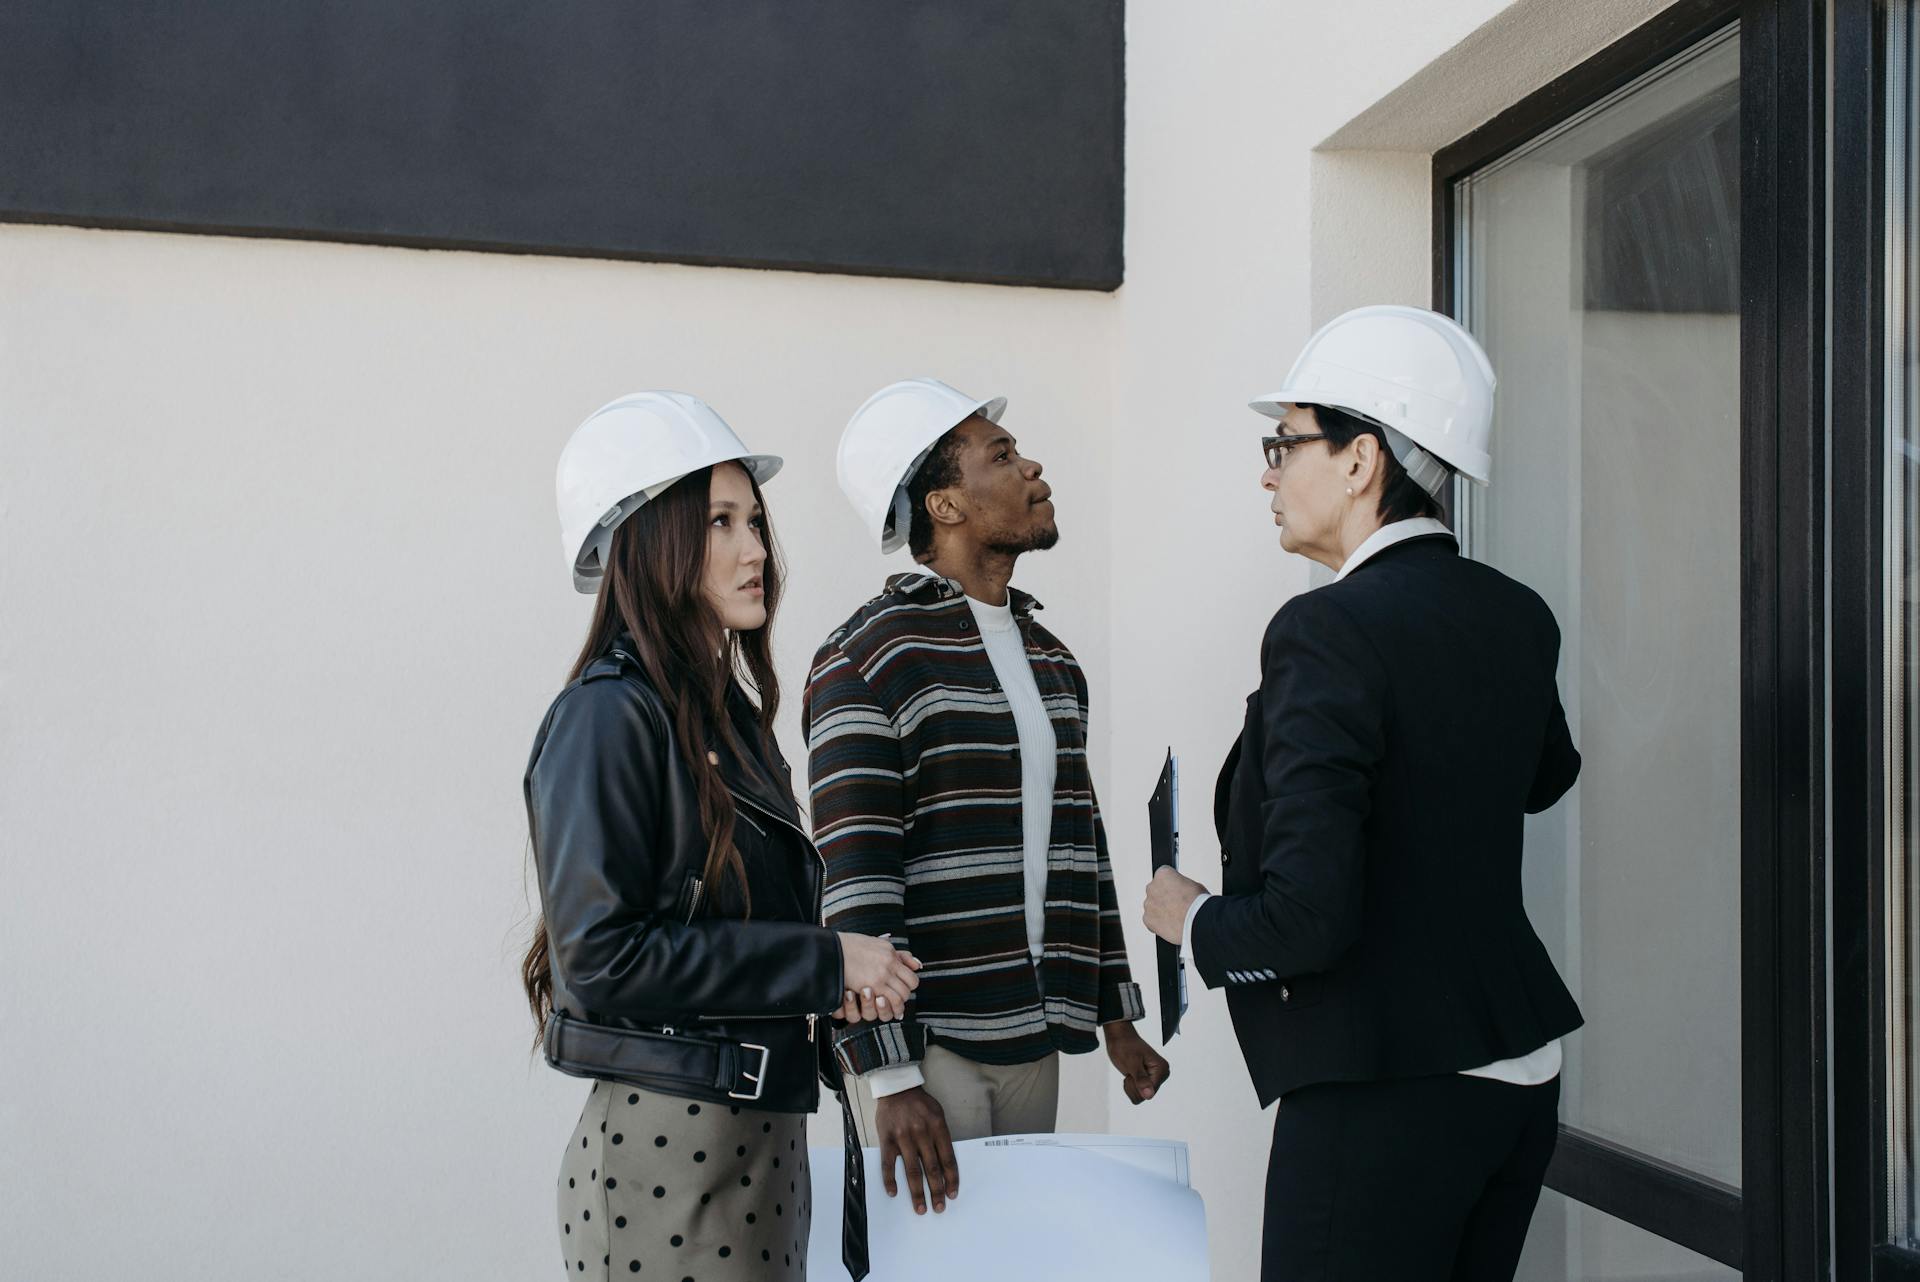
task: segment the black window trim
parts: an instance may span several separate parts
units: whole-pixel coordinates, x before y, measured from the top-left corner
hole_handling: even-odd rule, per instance
[[[1683,0],[1435,155],[1432,169],[1433,307],[1455,312],[1455,183],[1737,21],[1741,28],[1742,286],[1741,363],[1742,609],[1742,1187],[1738,1190],[1565,1126],[1547,1184],[1573,1198],[1743,1272],[1748,1282],[1857,1276],[1833,1271],[1829,1219],[1826,911],[1845,908],[1873,880],[1854,869],[1837,876],[1829,905],[1826,815],[1849,811],[1852,826],[1832,833],[1836,850],[1878,815],[1858,794],[1874,774],[1839,780],[1864,751],[1877,766],[1877,720],[1835,749],[1833,794],[1827,796],[1827,721],[1877,696],[1877,622],[1877,519],[1833,539],[1831,574],[1827,565],[1826,300],[1826,97],[1829,8],[1815,0]],[[1869,258],[1878,239],[1835,223],[1834,273],[1879,287]],[[1833,56],[1857,60],[1861,31],[1875,28],[1872,0],[1835,0]],[[1873,300],[1834,319],[1836,360],[1845,342],[1875,341]],[[1834,473],[1877,466],[1871,430],[1835,448]],[[1871,426],[1878,380],[1866,378],[1831,411]],[[1837,75],[1836,115],[1861,107],[1881,78]],[[1916,1259],[1881,1246],[1874,1249],[1876,1277],[1920,1280]],[[1835,1108],[1841,1134],[1865,1140],[1855,1108]],[[1832,674],[1824,631],[1829,583],[1835,596]],[[1835,511],[1854,496],[1855,480],[1835,488]],[[1858,169],[1860,157],[1836,145],[1835,162]],[[1836,995],[1835,1007],[1857,1019],[1859,1002]],[[1858,942],[1836,925],[1835,945]],[[1850,170],[1835,183],[1872,178]],[[1836,1182],[1835,1200],[1854,1191]]]
[[[1889,83],[1887,5],[1866,0],[1834,0],[1831,7],[1832,66],[1830,326],[1834,371],[1829,394],[1831,479],[1831,852],[1830,867],[1832,1079],[1832,1275],[1886,1282],[1920,1282],[1920,1252],[1889,1242],[1887,1024],[1890,979],[1886,969],[1886,788],[1884,741],[1886,582],[1884,482],[1888,437],[1904,427],[1887,421],[1885,249],[1890,228],[1885,190]]]

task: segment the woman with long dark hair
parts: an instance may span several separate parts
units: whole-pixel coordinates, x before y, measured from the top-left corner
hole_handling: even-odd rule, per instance
[[[598,594],[586,642],[536,741],[524,782],[543,916],[522,969],[528,1000],[550,1064],[593,1082],[557,1181],[560,1236],[568,1276],[778,1280],[804,1278],[811,1206],[804,1119],[818,1104],[819,1021],[852,1000],[897,1015],[917,984],[915,960],[886,941],[820,927],[820,861],[804,832],[772,727],[780,699],[769,640],[782,574],[760,488],[781,460],[750,453],[712,409],[684,393],[644,392],[610,403],[578,428],[562,455],[558,478],[563,534],[576,588]]]

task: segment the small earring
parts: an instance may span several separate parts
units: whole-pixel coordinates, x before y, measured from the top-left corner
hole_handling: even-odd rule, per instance
[[[1346,493],[1348,496],[1352,496],[1354,492],[1351,486],[1346,488]]]

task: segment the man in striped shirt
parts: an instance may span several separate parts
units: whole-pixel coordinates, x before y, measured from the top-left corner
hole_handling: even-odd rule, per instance
[[[894,1155],[903,1157],[915,1211],[940,1210],[959,1187],[951,1140],[1054,1129],[1060,1054],[1094,1050],[1097,1028],[1134,1104],[1152,1097],[1170,1069],[1132,1026],[1145,1012],[1129,973],[1105,839],[1087,762],[1088,685],[1071,653],[1032,617],[1040,604],[1009,585],[1018,556],[1058,542],[1051,489],[998,422],[1005,401],[975,401],[930,378],[890,385],[861,407],[841,440],[841,485],[886,552],[908,543],[920,570],[895,576],[822,644],[812,665],[802,717],[810,748],[811,809],[816,840],[827,866],[824,918],[834,929],[886,934],[924,963],[910,1014],[850,993],[865,1017],[836,1036],[863,1142],[880,1145],[887,1193],[895,1195]]]

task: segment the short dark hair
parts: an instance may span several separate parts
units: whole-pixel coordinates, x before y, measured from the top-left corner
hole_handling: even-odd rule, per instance
[[[916,561],[932,553],[934,539],[934,526],[925,506],[927,496],[933,491],[954,486],[962,479],[959,448],[960,440],[956,425],[935,442],[907,485],[910,505],[909,550]]]
[[[1380,424],[1337,407],[1309,404],[1301,406],[1312,411],[1317,424],[1328,440],[1329,449],[1336,453],[1343,452],[1361,434],[1371,434],[1378,439],[1386,472],[1377,512],[1383,524],[1422,517],[1440,519],[1444,517],[1444,508],[1437,498],[1415,482],[1393,451]]]

